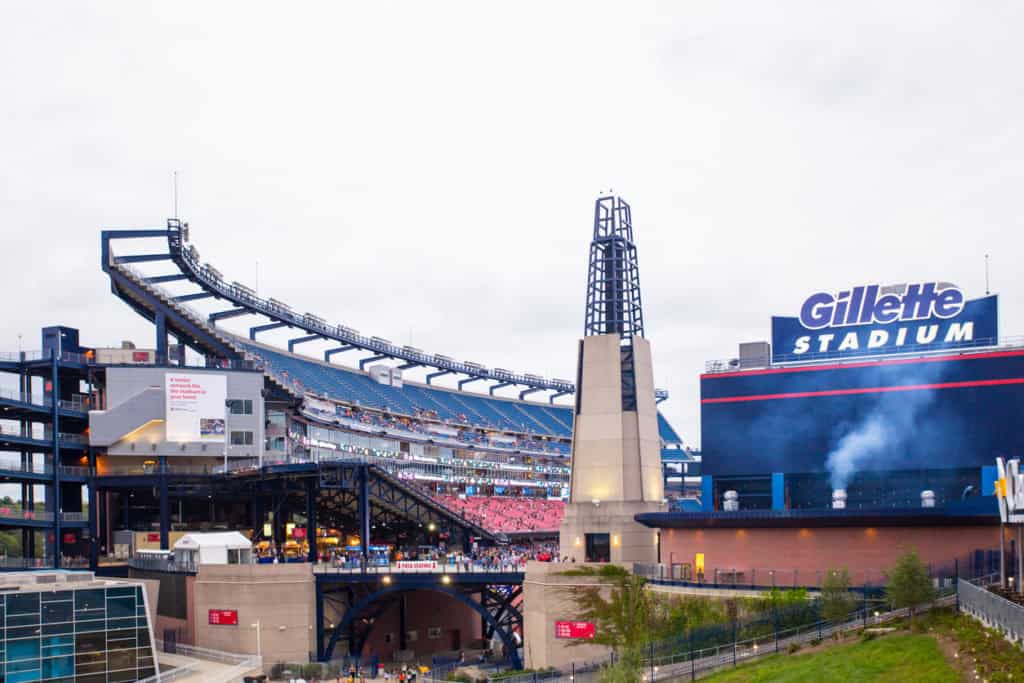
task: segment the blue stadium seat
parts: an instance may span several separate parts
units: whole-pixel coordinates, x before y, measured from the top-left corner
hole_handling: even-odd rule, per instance
[[[473,393],[407,384],[400,388],[380,384],[364,373],[336,366],[331,366],[295,355],[250,344],[236,337],[235,342],[249,352],[263,359],[272,373],[286,384],[293,386],[296,380],[301,384],[301,389],[349,403],[413,416],[418,410],[435,411],[439,418],[486,428],[569,438],[572,434],[573,411],[572,407],[493,398]],[[658,422],[660,436],[665,442],[680,443],[680,437],[659,412]],[[551,445],[569,454],[567,445]]]

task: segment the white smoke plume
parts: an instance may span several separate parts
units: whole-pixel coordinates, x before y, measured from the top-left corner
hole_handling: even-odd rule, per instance
[[[846,488],[853,475],[860,470],[874,467],[876,463],[884,458],[902,459],[907,456],[906,450],[922,446],[915,441],[915,431],[924,411],[934,399],[935,391],[923,389],[886,394],[869,416],[840,438],[836,446],[827,456],[826,467],[830,473],[832,488]]]

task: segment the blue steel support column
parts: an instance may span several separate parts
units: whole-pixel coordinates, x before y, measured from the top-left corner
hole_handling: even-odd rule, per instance
[[[317,538],[316,534],[317,530],[316,509],[317,487],[317,480],[311,477],[307,482],[306,489],[306,539],[308,544],[307,559],[310,563],[314,563],[318,560]]]
[[[287,326],[287,324],[282,322],[277,322],[269,324],[254,326],[249,329],[249,337],[252,341],[256,339],[256,334],[259,332],[272,330]]]
[[[406,636],[407,614],[407,608],[406,593],[402,592],[400,596],[399,611],[399,649],[403,650],[407,649]]]
[[[785,496],[784,473],[774,472],[771,476],[771,510],[785,510]]]
[[[186,357],[186,345],[183,337],[178,337],[178,354],[177,359],[178,365],[183,367],[185,365]]]
[[[296,345],[316,340],[321,338],[322,335],[314,334],[306,336],[292,339],[288,340],[288,348],[289,352],[293,352],[294,348]]]
[[[997,480],[997,470],[995,465],[989,465],[981,467],[981,495],[989,496],[995,494],[995,484]]]
[[[58,360],[58,351],[55,347],[51,352],[51,390],[52,418],[53,454],[54,524],[54,567],[60,570],[62,559],[61,496],[61,480],[59,435],[60,431],[59,418],[59,400],[60,394]]]
[[[316,617],[316,635],[317,661],[324,661],[325,655],[325,638],[323,624],[324,620],[323,595],[323,589],[320,582],[314,574],[315,589],[316,591],[315,603]]]
[[[516,383],[512,382],[500,382],[496,384],[489,387],[488,392],[489,390],[489,395],[494,396],[494,392],[499,389],[509,386],[512,386]]]
[[[479,377],[471,377],[466,379],[458,381],[458,387],[459,391],[462,391],[463,386],[469,383],[477,381],[481,381],[485,378]]]
[[[432,384],[432,380],[435,378],[450,374],[455,374],[450,370],[443,370],[438,372],[432,373],[426,375],[426,382],[428,385]]]
[[[543,390],[540,388],[529,388],[519,393],[519,399],[524,400],[527,395]]]
[[[369,495],[369,478],[368,465],[359,465],[359,490],[357,504],[358,505],[360,537],[364,566],[368,564],[369,556],[370,534],[370,519],[371,515]]]
[[[98,566],[99,536],[98,510],[99,506],[95,475],[96,467],[96,455],[94,450],[90,448],[88,452],[88,462],[89,472],[87,484],[89,506],[88,519],[90,541],[89,548],[89,569],[95,571]]]
[[[573,392],[561,391],[563,392],[557,392],[553,394],[549,397],[549,403],[554,405],[555,399],[565,395],[568,395]]]
[[[379,354],[366,358],[359,361],[359,366],[360,370],[364,370],[366,365],[373,362],[388,358],[388,356]]]
[[[169,495],[167,476],[167,456],[159,456],[159,500],[160,550],[169,550],[169,534],[170,518]]]
[[[713,484],[712,475],[703,475],[701,481],[702,503],[702,510],[705,512],[710,512],[714,511]]]
[[[158,363],[167,363],[168,340],[166,321],[166,316],[161,310],[155,313],[156,339],[156,351]]]

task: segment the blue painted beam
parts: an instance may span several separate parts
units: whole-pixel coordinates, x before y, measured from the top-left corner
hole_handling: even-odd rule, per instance
[[[126,230],[103,230],[101,234],[104,239],[148,238],[149,237],[166,237],[169,231],[165,228],[163,229],[148,229]]]
[[[388,355],[376,355],[360,360],[359,363],[360,370],[363,370],[367,364],[388,358]]]
[[[573,393],[571,392],[564,391],[560,392],[553,393],[549,398],[549,403],[554,404],[556,398]]]
[[[514,382],[500,382],[496,384],[489,387],[489,395],[493,396],[495,391],[505,387],[514,385]]]
[[[454,371],[448,370],[443,370],[433,373],[427,374],[426,378],[426,382],[428,385],[432,384],[432,380],[435,378],[450,374],[454,374]]]
[[[181,303],[196,300],[213,297],[215,295],[209,292],[204,291],[202,292],[177,296],[173,298],[173,301]]]
[[[481,377],[471,377],[466,379],[458,381],[458,389],[461,391],[464,385],[477,381],[485,379]]]
[[[288,341],[288,347],[289,353],[293,351],[296,345],[316,340],[321,338],[321,335],[317,335],[313,334],[315,335],[311,335],[292,339]]]
[[[211,313],[209,316],[209,322],[214,323],[219,320],[236,317],[252,313],[247,308],[236,308],[220,312]]]
[[[785,510],[785,492],[784,473],[774,472],[771,476],[771,510]]]
[[[158,284],[188,279],[187,275],[183,273],[178,273],[176,274],[148,277],[143,280],[149,284]]]
[[[358,347],[351,345],[344,345],[331,349],[325,350],[324,354],[324,358],[325,362],[329,362],[332,355],[352,350]]]
[[[132,255],[116,257],[116,261],[119,263],[133,263],[148,262],[164,260],[170,260],[170,254],[145,254],[141,255]]]
[[[254,341],[258,332],[268,331],[288,326],[287,323],[280,322],[270,323],[270,324],[255,326],[251,327],[249,331],[249,338]]]
[[[703,475],[701,479],[701,496],[702,510],[705,512],[710,512],[714,511],[713,485],[713,479],[711,475]]]
[[[522,400],[528,395],[543,390],[540,388],[533,387],[535,388],[529,388],[519,393],[519,399]]]
[[[400,370],[405,370],[421,366],[423,364],[416,362],[409,362],[396,367]]]

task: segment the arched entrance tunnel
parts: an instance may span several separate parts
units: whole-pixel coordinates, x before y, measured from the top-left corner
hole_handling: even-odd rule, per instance
[[[522,639],[521,574],[472,572],[467,574],[386,574],[368,582],[364,576],[322,574],[317,576],[318,607],[322,612],[318,658],[323,661],[349,656],[390,661],[403,651],[419,659],[431,656],[457,656],[461,652],[490,650],[493,657],[518,668],[522,665],[519,649]]]

